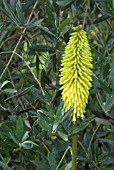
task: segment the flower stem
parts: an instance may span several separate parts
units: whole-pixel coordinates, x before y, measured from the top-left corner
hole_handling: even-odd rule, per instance
[[[77,135],[75,134],[73,135],[72,136],[72,170],[77,170]],[[75,130],[77,128],[77,124],[75,120],[72,125],[72,130]]]

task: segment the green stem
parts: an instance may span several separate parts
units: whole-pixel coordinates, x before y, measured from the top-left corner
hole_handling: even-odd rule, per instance
[[[72,136],[72,170],[77,170],[77,135],[75,134],[73,135]],[[72,125],[72,130],[75,130],[77,128],[77,124],[75,120]]]

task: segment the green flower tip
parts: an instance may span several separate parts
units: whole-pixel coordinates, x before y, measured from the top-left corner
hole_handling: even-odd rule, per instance
[[[90,48],[86,35],[86,33],[82,28],[82,26],[77,26],[79,27],[73,27],[73,30],[76,31],[72,33],[69,41],[66,47],[65,48],[65,52],[61,63],[60,76],[60,83],[61,87],[60,90],[62,90],[62,98],[64,102],[64,107],[67,112],[73,105],[74,109],[71,115],[73,121],[76,121],[76,118],[81,117],[83,120],[84,116],[86,105],[88,102],[89,90],[92,86],[91,82],[92,80],[92,73],[91,69],[93,68],[91,55]]]

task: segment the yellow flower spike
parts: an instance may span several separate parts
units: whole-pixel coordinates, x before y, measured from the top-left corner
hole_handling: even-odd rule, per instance
[[[86,35],[86,32],[81,28],[83,27],[79,26],[77,27],[73,27],[74,32],[72,33],[68,43],[67,42],[67,46],[65,48],[65,53],[63,54],[63,58],[61,63],[60,76],[60,83],[61,87],[60,90],[62,90],[62,98],[64,102],[64,107],[67,112],[71,107],[74,107],[74,109],[71,116],[72,116],[72,121],[76,121],[76,117],[77,119],[79,117],[83,119],[84,117],[85,109],[87,102],[88,104],[89,89],[91,88],[92,74],[91,68],[93,68],[91,55],[90,48]]]

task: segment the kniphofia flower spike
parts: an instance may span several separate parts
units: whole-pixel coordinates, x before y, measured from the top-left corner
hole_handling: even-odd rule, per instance
[[[67,111],[72,107],[74,107],[74,109],[71,116],[73,121],[76,121],[76,118],[81,117],[83,120],[84,116],[86,105],[88,102],[89,90],[91,87],[92,76],[92,72],[91,68],[93,68],[91,55],[90,48],[87,38],[86,33],[80,26],[76,27],[73,27],[74,32],[72,33],[69,41],[65,48],[65,52],[61,63],[62,68],[60,70],[60,83],[61,87],[60,90],[62,90],[62,98],[64,102],[64,107],[66,112]]]

